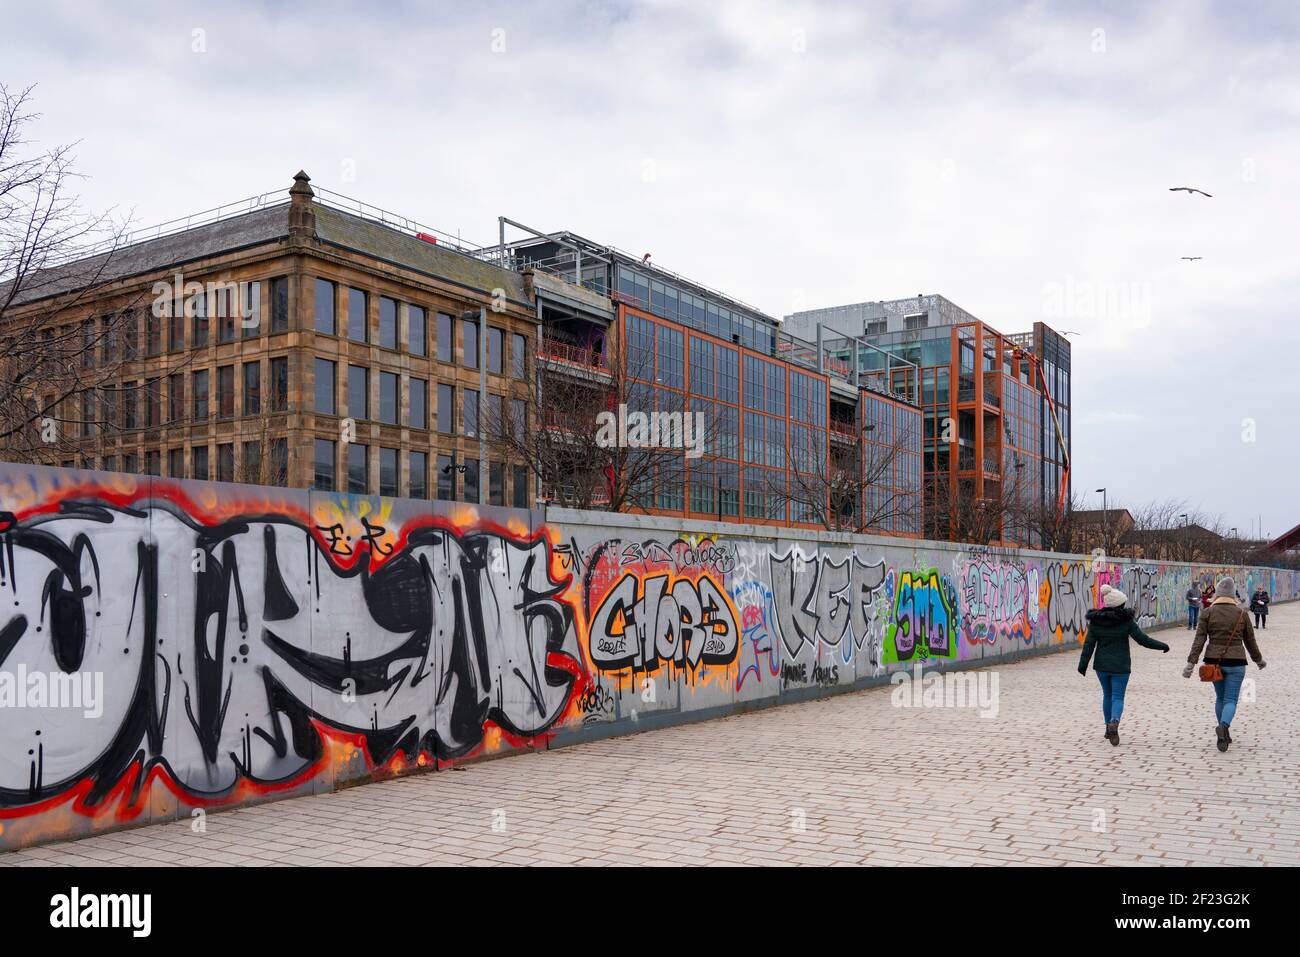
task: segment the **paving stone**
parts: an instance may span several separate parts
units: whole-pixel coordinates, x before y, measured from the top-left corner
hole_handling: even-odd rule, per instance
[[[893,709],[888,687],[474,765],[455,773],[434,773],[209,815],[207,834],[194,834],[186,820],[0,854],[0,866],[373,864],[501,866],[506,864],[647,865],[993,865],[1300,866],[1300,694],[1300,603],[1276,606],[1265,638],[1268,670],[1255,672],[1257,699],[1240,706],[1229,753],[1214,749],[1212,688],[1180,676],[1189,637],[1171,628],[1158,633],[1175,648],[1168,656],[1136,649],[1118,749],[1102,739],[1097,681],[1076,674],[1077,649],[999,667],[999,716],[986,720],[965,709]],[[496,810],[505,810],[506,831],[493,831]]]

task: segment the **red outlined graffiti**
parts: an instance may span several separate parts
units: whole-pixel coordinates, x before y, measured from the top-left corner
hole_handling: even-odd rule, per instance
[[[121,487],[68,484],[0,517],[0,668],[54,674],[99,671],[108,690],[101,721],[49,706],[8,711],[0,751],[0,818],[25,817],[68,805],[78,814],[131,818],[160,787],[195,807],[242,802],[260,794],[296,789],[345,762],[347,775],[387,773],[501,746],[526,746],[578,712],[576,700],[585,687],[571,577],[559,572],[546,531],[529,534],[482,521],[467,529],[445,516],[424,515],[396,524],[381,500],[330,498],[312,516],[286,498],[204,509],[179,484],[155,480]]]
[[[589,649],[593,665],[601,671],[616,671],[629,668],[634,672],[654,672],[666,663],[693,670],[701,665],[727,665],[735,660],[740,629],[738,613],[723,589],[706,573],[692,578],[665,572],[643,576],[629,571],[610,589],[593,614],[589,629]]]

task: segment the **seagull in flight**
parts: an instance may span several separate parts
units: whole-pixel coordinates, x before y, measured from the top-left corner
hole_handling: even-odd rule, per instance
[[[1180,259],[1187,261],[1199,261],[1204,257],[1198,256],[1184,256]]]
[[[1182,191],[1190,194],[1199,194],[1208,198],[1212,198],[1212,195],[1207,192],[1196,188],[1183,186],[1184,187],[1176,187],[1168,188],[1172,191]]]

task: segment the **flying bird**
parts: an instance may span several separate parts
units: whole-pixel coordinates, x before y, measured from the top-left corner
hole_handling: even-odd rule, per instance
[[[1204,257],[1198,256],[1184,256],[1180,259],[1187,261],[1197,261],[1202,259]]]
[[[1199,194],[1208,198],[1212,198],[1212,195],[1200,189],[1183,186],[1185,187],[1174,187],[1170,188],[1170,191],[1182,191],[1190,194]]]

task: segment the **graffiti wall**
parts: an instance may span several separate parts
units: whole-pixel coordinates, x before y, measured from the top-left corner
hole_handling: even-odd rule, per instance
[[[442,767],[494,753],[544,747],[884,681],[891,670],[917,665],[941,667],[1078,646],[1103,583],[1121,586],[1146,626],[1182,619],[1186,587],[1233,570],[1244,593],[1263,583],[1278,602],[1297,598],[1300,575],[1275,570],[1105,563],[1072,557],[869,538],[755,530],[717,535],[659,519],[554,510],[551,514],[462,505],[0,465],[0,849],[138,823],[192,817],[213,809],[334,788],[345,782]]]

